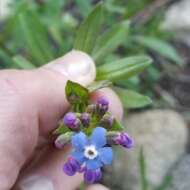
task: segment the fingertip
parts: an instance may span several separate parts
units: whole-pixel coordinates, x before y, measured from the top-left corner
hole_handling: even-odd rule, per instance
[[[53,61],[42,67],[43,68],[47,68],[61,74],[70,80],[74,81],[86,86],[94,81],[96,76],[96,69],[95,64],[93,60],[87,53],[80,51],[76,50],[72,50],[63,56]]]

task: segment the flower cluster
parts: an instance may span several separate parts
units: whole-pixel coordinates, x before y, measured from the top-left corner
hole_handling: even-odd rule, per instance
[[[77,173],[83,173],[85,183],[93,183],[97,182],[101,179],[102,175],[102,167],[106,165],[111,165],[113,158],[113,153],[112,146],[116,145],[120,145],[126,148],[130,148],[133,147],[134,143],[131,137],[125,132],[119,132],[114,128],[116,121],[114,117],[108,112],[109,104],[107,98],[101,96],[95,104],[91,104],[87,106],[85,112],[81,113],[69,112],[65,115],[62,121],[64,125],[69,131],[61,135],[56,139],[55,144],[57,148],[62,148],[65,144],[71,143],[72,147],[72,151],[67,161],[64,165],[63,170],[67,175],[72,176]]]

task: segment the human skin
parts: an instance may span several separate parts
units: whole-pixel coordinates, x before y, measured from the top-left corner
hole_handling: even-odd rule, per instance
[[[62,170],[63,164],[71,148],[66,146],[63,150],[56,150],[49,141],[49,136],[56,127],[58,122],[69,108],[69,104],[66,99],[64,89],[67,80],[69,79],[80,83],[83,85],[87,85],[94,81],[95,77],[95,66],[91,58],[86,54],[79,51],[73,51],[64,56],[40,68],[32,70],[1,70],[0,73],[0,189],[3,190],[54,190],[73,190],[77,189],[82,181],[82,175],[77,175],[70,177],[65,175]],[[123,112],[121,104],[116,94],[111,89],[105,88],[98,91],[91,96],[92,101],[103,95],[109,99],[110,105],[110,111],[120,121]],[[106,190],[107,188],[100,185],[87,186],[87,190]]]

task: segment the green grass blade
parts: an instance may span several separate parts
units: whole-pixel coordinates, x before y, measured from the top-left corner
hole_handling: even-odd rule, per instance
[[[157,190],[167,190],[170,185],[172,181],[172,176],[170,175],[166,175],[164,179],[163,180],[162,184],[160,185],[156,188],[154,189]]]
[[[148,190],[148,184],[147,177],[146,168],[146,164],[144,155],[143,148],[141,148],[139,155],[139,162],[140,176],[141,186],[141,190]]]

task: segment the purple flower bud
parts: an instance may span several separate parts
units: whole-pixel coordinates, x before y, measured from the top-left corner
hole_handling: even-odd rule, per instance
[[[78,130],[80,127],[80,121],[77,117],[75,113],[70,112],[66,114],[63,119],[64,124],[68,127],[73,130]]]
[[[95,177],[96,179],[95,173],[91,170],[86,170],[84,174],[84,181],[89,184],[93,184],[95,181]]]
[[[76,115],[74,113],[70,112],[66,114],[63,119],[65,125],[70,126],[74,124],[77,119]]]
[[[98,104],[104,106],[108,106],[109,104],[109,102],[107,98],[105,97],[100,97],[97,102]]]
[[[114,117],[110,114],[105,114],[101,120],[101,122],[100,120],[101,124],[105,126],[106,127],[111,127],[114,121]]]
[[[81,168],[81,166],[79,162],[72,157],[69,157],[68,162],[77,170],[75,171],[79,171]]]
[[[132,138],[125,132],[120,133],[115,139],[114,139],[116,144],[120,145],[126,148],[132,148],[134,146],[134,142]]]
[[[63,170],[68,176],[72,176],[76,174],[76,172],[80,170],[81,167],[78,161],[77,162],[74,158],[70,157],[66,163],[64,165]]]
[[[89,184],[92,184],[99,181],[101,179],[102,175],[102,173],[100,169],[98,169],[94,171],[92,170],[86,170],[84,173],[84,181]]]
[[[97,102],[97,111],[99,115],[101,115],[105,114],[108,110],[109,103],[106,97],[100,97]]]
[[[68,175],[68,176],[72,176],[76,174],[76,170],[68,161],[66,164],[65,162],[63,169],[64,173]]]
[[[81,116],[81,121],[84,127],[88,127],[90,123],[90,114],[86,113],[82,113]]]

